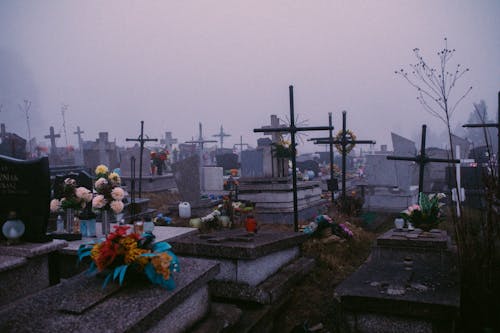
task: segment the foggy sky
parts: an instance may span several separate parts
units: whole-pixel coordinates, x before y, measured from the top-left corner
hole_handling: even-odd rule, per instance
[[[341,126],[341,110],[348,111],[347,126],[356,133],[358,139],[374,139],[379,144],[390,144],[390,131],[419,140],[421,124],[426,123],[431,133],[443,131],[444,125],[424,111],[416,99],[416,91],[393,72],[416,61],[411,50],[417,46],[432,64],[437,65],[437,52],[444,47],[443,38],[448,37],[449,47],[457,50],[451,65],[459,63],[471,69],[454,91],[458,94],[473,85],[473,91],[459,106],[453,120],[453,128],[466,122],[474,102],[485,99],[490,119],[497,116],[497,95],[500,85],[500,1],[435,0],[413,1],[390,0],[366,1],[235,1],[231,0],[217,1],[31,1],[1,0],[0,5],[0,102],[3,106],[0,117],[10,131],[26,136],[26,122],[17,105],[25,99],[31,100],[31,132],[40,142],[50,126],[62,133],[61,104],[67,104],[66,121],[69,143],[76,144],[76,136],[71,134],[78,124],[85,132],[84,140],[95,140],[98,132],[108,130],[110,137],[125,145],[125,137],[138,137],[140,120],[145,120],[146,135],[160,139],[165,131],[170,131],[182,142],[198,136],[198,122],[202,121],[205,139],[218,132],[221,125],[232,136],[225,139],[225,147],[232,147],[242,134],[244,142],[254,145],[261,134],[254,134],[252,129],[268,124],[271,113],[286,119],[289,111],[288,85],[295,86],[295,111],[300,123],[312,126],[327,125],[328,112],[332,112],[337,131]],[[325,150],[308,143],[298,145],[298,152]],[[327,133],[315,132],[308,136],[326,136]],[[62,137],[57,145],[65,145]]]

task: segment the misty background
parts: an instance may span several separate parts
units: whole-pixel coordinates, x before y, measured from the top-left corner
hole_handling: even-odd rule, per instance
[[[429,139],[434,146],[445,147],[441,134],[445,129],[444,124],[427,113],[416,99],[416,91],[394,72],[416,62],[412,49],[418,47],[431,65],[438,66],[437,52],[444,47],[443,37],[448,37],[449,48],[456,50],[450,69],[458,63],[470,69],[454,90],[456,99],[471,85],[474,89],[459,106],[451,122],[458,135],[465,135],[460,126],[468,121],[474,103],[484,100],[490,120],[496,120],[497,96],[500,86],[500,0],[349,1],[79,1],[19,1],[1,0],[0,9],[0,122],[6,123],[7,130],[27,138],[26,115],[18,108],[26,98],[32,102],[30,113],[31,136],[48,145],[48,140],[43,138],[53,125],[57,133],[63,133],[62,104],[67,105],[65,116],[69,144],[77,145],[76,126],[82,127],[84,140],[96,140],[99,131],[108,131],[110,138],[125,146],[125,138],[139,136],[140,119],[145,121],[145,133],[152,138],[162,138],[166,130],[182,142],[198,137],[198,122],[203,122],[204,138],[213,139],[222,124],[231,137],[224,140],[224,147],[232,147],[243,135],[243,141],[255,146],[260,133],[253,133],[253,129],[269,124],[272,113],[286,120],[289,112],[288,85],[295,86],[295,111],[300,124],[313,126],[328,125],[328,112],[332,112],[336,131],[341,128],[341,110],[348,111],[347,125],[359,139],[372,139],[391,148],[390,131],[420,141],[421,124],[428,124]],[[308,142],[299,142],[298,153],[325,150]],[[328,133],[312,132],[308,136],[326,136]],[[56,143],[62,147],[66,143],[63,136]]]

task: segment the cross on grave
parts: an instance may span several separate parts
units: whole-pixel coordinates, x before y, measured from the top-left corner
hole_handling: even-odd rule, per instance
[[[199,154],[199,158],[200,164],[199,162],[200,178],[200,182],[201,190],[203,190],[204,184],[204,175],[202,171],[203,165],[204,165],[203,160],[204,144],[207,143],[215,143],[218,141],[214,140],[205,140],[203,139],[202,130],[202,125],[200,121],[199,126],[199,135],[198,140],[195,140],[187,141],[184,143],[193,144],[198,144],[200,152]]]
[[[231,136],[231,135],[224,132],[223,127],[221,124],[220,131],[218,134],[214,134],[213,137],[219,137],[220,143],[220,147],[221,151],[223,149],[223,145],[224,137],[228,137]]]
[[[238,144],[234,144],[233,147],[234,150],[234,147],[239,146],[240,148],[240,153],[243,149],[243,146],[248,146],[246,147],[250,146],[246,143],[243,143],[242,136],[240,136],[240,143]]]
[[[473,124],[466,124],[462,126],[464,127],[475,128],[497,128],[497,138],[498,142],[497,149],[498,147],[497,154],[497,175],[498,187],[500,190],[500,91],[498,94],[498,108],[497,123],[493,123]]]
[[[342,135],[340,140],[334,140],[333,137],[327,138],[311,138],[310,140],[315,141],[315,144],[330,144],[330,152],[333,159],[333,144],[339,144],[342,148],[341,154],[342,156],[342,200],[344,201],[346,198],[346,158],[348,154],[347,147],[349,144],[352,147],[357,144],[375,144],[376,142],[372,140],[353,140],[352,138],[348,138],[348,131],[346,127],[346,111],[342,111]]]
[[[334,142],[333,137],[333,128],[334,130],[332,119],[332,114],[333,113],[329,112],[329,125],[330,127],[328,141],[329,139],[328,145],[329,143],[329,152],[330,174],[330,184],[329,189],[331,189],[331,199],[332,205],[334,202],[334,191],[333,187],[334,173],[334,155],[333,146]],[[307,140],[311,142],[312,139]]]
[[[79,149],[82,150],[82,141],[81,134],[85,133],[85,132],[81,130],[79,126],[77,126],[77,130],[74,132],[72,133],[76,135],[77,135],[78,139]]]
[[[132,141],[139,142],[140,144],[140,149],[139,170],[139,192],[138,194],[139,198],[142,198],[142,169],[143,165],[142,164],[143,158],[144,144],[145,142],[158,141],[158,139],[156,139],[144,138],[144,121],[141,121],[141,131],[139,137],[136,139],[130,138],[126,138],[126,141]],[[135,166],[134,169],[135,171]]]
[[[456,159],[448,159],[430,158],[425,154],[426,146],[426,127],[425,123],[422,127],[422,132],[420,152],[416,157],[389,156],[387,156],[387,160],[411,161],[413,161],[419,164],[419,193],[423,192],[423,188],[424,174],[425,164],[432,162],[441,163],[460,163],[460,160]]]
[[[60,138],[62,136],[59,134],[55,134],[53,126],[50,126],[50,133],[49,135],[45,135],[44,138],[49,139],[50,139],[51,143],[51,154],[55,155],[57,151],[56,150],[56,144],[55,140],[56,138]]]
[[[177,144],[178,140],[172,137],[172,132],[165,132],[165,138],[160,140],[160,143],[165,145],[167,150],[170,152],[172,149],[173,144]]]
[[[262,126],[261,129],[269,129],[286,128],[286,124],[280,124],[280,122],[279,118],[275,115],[271,115],[271,125]],[[278,142],[280,139],[283,132],[279,131],[274,131],[268,133],[264,132],[266,136],[267,135],[271,135],[272,137],[272,142]]]
[[[293,87],[291,84],[289,87],[290,115],[290,125],[288,126],[280,125],[276,115],[275,118],[271,117],[271,127],[266,126],[258,129],[252,130],[255,132],[272,133],[274,142],[278,141],[280,133],[290,133],[291,139],[291,143],[290,147],[291,151],[292,171],[293,200],[294,216],[294,231],[298,233],[298,205],[297,188],[296,143],[295,135],[297,132],[308,131],[317,131],[330,130],[331,126],[300,127],[295,126],[294,102],[293,91]],[[273,123],[276,127],[272,127]]]

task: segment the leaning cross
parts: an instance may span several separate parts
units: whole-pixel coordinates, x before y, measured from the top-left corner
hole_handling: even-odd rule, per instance
[[[411,161],[413,161],[419,164],[419,193],[423,192],[424,173],[425,165],[430,162],[443,163],[460,163],[460,160],[456,159],[450,159],[430,158],[425,154],[426,146],[426,127],[425,123],[422,127],[422,134],[421,141],[420,154],[415,157],[390,156],[386,156],[388,160]]]
[[[56,149],[56,144],[55,140],[56,138],[60,138],[62,136],[59,134],[55,134],[53,126],[50,126],[50,133],[49,135],[45,135],[44,138],[52,140],[51,141],[51,154],[56,154],[57,150]]]
[[[349,152],[347,150],[347,145],[364,144],[375,144],[376,142],[372,140],[354,140],[347,138],[348,131],[346,127],[346,111],[342,111],[342,136],[340,140],[334,140],[331,137],[327,138],[313,138],[309,140],[314,140],[316,144],[330,144],[330,151],[332,152],[333,147],[331,146],[334,144],[339,144],[342,148],[341,155],[342,153],[342,200],[345,201],[346,197],[346,158]],[[333,154],[331,152],[331,158],[333,158]]]
[[[147,142],[154,141],[158,141],[158,139],[156,139],[144,138],[144,131],[143,129],[144,125],[144,121],[141,121],[141,131],[139,137],[136,139],[130,138],[126,138],[126,141],[135,141],[140,143],[140,150],[139,171],[139,192],[138,194],[139,198],[142,198],[141,193],[142,195],[142,177],[143,159],[144,143]]]
[[[255,132],[272,133],[274,142],[276,142],[279,137],[280,133],[290,133],[291,139],[291,143],[290,147],[291,151],[292,171],[293,200],[294,216],[294,229],[296,233],[298,230],[298,198],[297,193],[296,148],[296,142],[295,133],[303,131],[315,131],[330,130],[331,126],[302,127],[295,126],[294,103],[293,90],[293,86],[289,85],[290,114],[290,126],[287,127],[279,124],[279,121],[276,116],[271,118],[271,125],[278,125],[277,127],[265,127],[252,130]]]
[[[498,187],[500,190],[500,91],[498,94],[498,110],[497,123],[493,123],[473,124],[469,124],[463,125],[463,127],[478,128],[497,128],[497,134],[498,142],[497,149],[498,147],[497,154],[497,173]]]
[[[224,132],[223,127],[221,124],[220,131],[218,134],[214,134],[213,137],[219,137],[220,143],[220,147],[221,151],[223,149],[223,145],[224,137],[228,137],[231,136],[231,135]]]

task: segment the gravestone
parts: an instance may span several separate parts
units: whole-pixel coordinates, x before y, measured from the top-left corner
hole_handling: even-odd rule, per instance
[[[456,258],[456,253],[452,250],[449,237],[444,230],[435,230],[427,233],[417,229],[413,231],[390,230],[378,238],[369,258],[359,269],[340,284],[335,290],[336,315],[337,331],[342,332],[429,332],[453,332],[456,326],[460,307],[460,291]]]
[[[26,140],[14,133],[3,132],[0,142],[0,155],[8,156],[19,159],[26,159]],[[2,130],[5,131],[5,125]]]
[[[47,242],[49,240],[46,234],[49,215],[50,193],[50,184],[49,165],[48,158],[44,157],[39,159],[26,161],[15,159],[0,155],[0,220],[3,225],[10,211],[15,211],[18,218],[24,222],[26,229],[22,239],[31,242]]]
[[[384,150],[374,154],[365,155],[366,161],[364,185],[364,209],[375,211],[399,212],[405,209],[410,205],[416,202],[418,197],[418,167],[414,162],[408,161],[399,161],[387,160],[387,157],[390,152]],[[413,157],[416,153],[416,147],[414,142],[394,133],[391,133],[395,155]]]
[[[239,167],[238,159],[238,155],[231,152],[232,153],[228,153],[216,155],[216,162],[218,167],[222,167],[224,171],[226,171],[232,169],[238,169]]]
[[[119,155],[117,146],[115,142],[111,142],[108,140],[109,136],[108,132],[100,132],[98,138],[94,141],[83,141],[83,154],[85,166],[94,169],[98,165],[103,164],[107,166],[112,170],[113,169],[119,167]]]
[[[203,189],[204,187],[205,192],[216,191],[222,191],[224,183],[223,172],[223,167],[203,167],[202,172],[204,173],[204,177],[202,177],[204,182]]]
[[[246,150],[241,152],[241,177],[251,178],[262,177],[264,176],[263,167],[263,150]]]
[[[179,192],[183,201],[189,202],[191,205],[199,203],[201,198],[200,190],[199,157],[195,155],[173,164],[172,169],[173,167],[174,178]]]
[[[138,145],[128,148],[120,152],[120,162],[119,166],[121,171],[121,175],[124,177],[131,177],[131,157],[135,157],[136,161],[136,177],[138,180],[138,171],[140,151],[140,147]],[[151,150],[145,147],[143,154],[143,177],[151,175],[150,168],[151,156]]]

